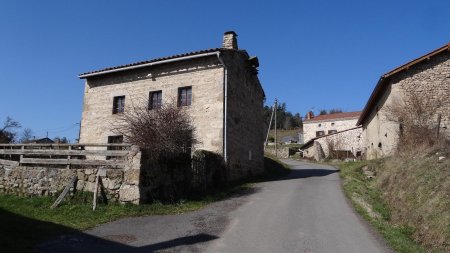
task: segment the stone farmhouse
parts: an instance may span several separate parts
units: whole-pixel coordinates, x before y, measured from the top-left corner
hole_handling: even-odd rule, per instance
[[[112,131],[112,125],[119,115],[133,109],[138,104],[147,104],[150,111],[159,107],[164,103],[175,102],[189,113],[196,128],[196,136],[199,142],[192,150],[201,149],[218,153],[223,157],[229,168],[229,179],[236,179],[251,173],[255,174],[263,171],[263,144],[264,140],[263,123],[263,103],[265,95],[258,77],[258,57],[252,57],[244,50],[238,48],[236,32],[230,31],[224,33],[222,47],[192,52],[93,71],[81,74],[78,77],[85,80],[84,99],[80,135],[80,143],[99,143],[126,142],[122,136],[116,136]]]
[[[313,158],[317,160],[332,156],[338,156],[341,158],[353,158],[362,156],[362,131],[361,127],[357,127],[356,123],[361,112],[347,112],[315,116],[312,112],[308,112],[303,124],[305,143],[301,148],[304,157],[309,158]]]
[[[395,152],[401,133],[402,126],[389,119],[389,106],[402,100],[407,92],[413,91],[417,94],[421,94],[425,99],[438,100],[444,105],[435,111],[435,119],[430,124],[430,128],[434,128],[438,129],[442,135],[450,136],[450,43],[392,70],[381,76],[357,122],[357,125],[362,125],[363,129],[363,147],[367,150],[366,159],[373,159],[386,156],[391,155]],[[441,121],[437,120],[440,114]]]
[[[313,112],[308,112],[304,121],[303,124],[304,141],[305,143],[309,141],[314,138],[336,133],[341,131],[350,129],[355,127],[361,112],[348,112],[329,114],[324,115],[314,116]]]

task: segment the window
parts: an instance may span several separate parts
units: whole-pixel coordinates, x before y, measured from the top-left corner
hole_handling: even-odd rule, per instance
[[[316,137],[319,137],[325,135],[325,132],[323,131],[316,131]]]
[[[123,113],[124,112],[125,102],[125,96],[116,96],[118,97],[114,97],[113,102],[113,114]]]
[[[108,136],[108,144],[118,144],[123,143],[123,136],[121,135],[117,135],[119,136]],[[108,145],[107,150],[122,150],[122,147],[113,146],[109,146]],[[106,160],[109,160],[115,157],[108,156],[107,155]]]
[[[149,108],[150,110],[155,109],[160,109],[162,106],[162,91],[154,91],[149,93]]]
[[[330,130],[329,129],[328,134],[332,134],[337,133],[337,130]]]
[[[333,122],[332,121],[331,126],[334,126],[336,124]]]
[[[183,87],[178,89],[178,106],[190,106],[192,102],[192,87]]]

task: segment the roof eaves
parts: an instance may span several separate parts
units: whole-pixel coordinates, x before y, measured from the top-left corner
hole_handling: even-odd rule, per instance
[[[212,48],[214,49],[209,49],[197,51],[165,57],[158,58],[146,61],[142,61],[129,64],[106,68],[94,71],[83,73],[78,76],[81,80],[88,77],[100,75],[115,72],[131,69],[149,66],[154,65],[171,62],[177,61],[185,59],[192,58],[192,56],[200,56],[198,57],[208,56],[213,54],[225,50],[221,48]]]
[[[407,70],[411,67],[421,62],[445,51],[450,51],[450,42],[445,45],[433,51],[415,59],[392,70],[382,75],[376,85],[357,122],[358,126],[363,124],[366,120],[369,115],[369,113],[373,108],[380,95],[382,94],[387,84],[387,80],[396,74],[405,70]]]

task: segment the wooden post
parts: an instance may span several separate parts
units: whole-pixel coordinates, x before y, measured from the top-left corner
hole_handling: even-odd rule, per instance
[[[275,114],[275,138],[274,136],[275,144],[275,157],[277,157],[277,99],[275,99],[275,110],[274,108]]]
[[[60,195],[51,207],[51,209],[52,209],[56,208],[67,194],[72,186],[74,186],[75,182],[77,178],[77,174],[76,176],[75,174],[66,186],[62,193]]]
[[[270,134],[271,126],[274,114],[275,106],[272,107],[272,112],[271,117],[269,122],[269,126],[268,129],[265,143],[264,150],[265,152],[266,147],[268,144],[269,132]]]
[[[66,166],[67,169],[70,169],[70,162],[71,156],[69,155],[68,154],[67,159],[69,162]],[[68,149],[69,151],[72,150],[72,146],[69,146]]]
[[[98,187],[99,181],[99,176],[98,172],[96,176],[95,186],[94,193],[93,206],[93,210],[94,212],[96,208],[97,198]]]
[[[19,164],[20,166],[20,162],[21,162],[23,158],[23,154],[22,154],[20,155]],[[24,153],[23,152],[25,148],[25,147],[23,144],[21,147],[22,153]]]

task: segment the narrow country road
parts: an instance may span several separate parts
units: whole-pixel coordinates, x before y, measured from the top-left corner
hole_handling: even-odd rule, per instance
[[[159,252],[297,252],[311,253],[330,252],[335,253],[390,252],[383,241],[358,217],[347,202],[341,190],[339,177],[336,169],[330,166],[295,161],[287,159],[283,161],[290,165],[293,170],[287,177],[278,180],[256,184],[255,190],[227,200],[218,202],[198,211],[179,215],[126,218],[103,225],[79,235],[66,236],[43,244],[39,249],[43,252]]]

